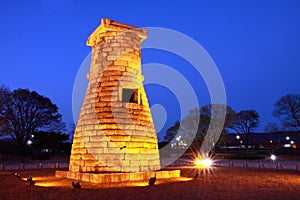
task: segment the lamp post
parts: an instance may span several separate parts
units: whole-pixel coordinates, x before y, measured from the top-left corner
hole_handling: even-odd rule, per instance
[[[239,144],[239,148],[241,148],[242,141],[241,140],[240,141],[241,137],[240,135],[237,135],[236,138],[238,140]]]

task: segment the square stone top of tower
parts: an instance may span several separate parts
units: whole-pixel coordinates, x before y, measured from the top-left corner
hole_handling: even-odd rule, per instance
[[[111,32],[115,33],[128,31],[133,31],[143,40],[147,38],[147,33],[145,28],[138,28],[134,26],[118,22],[111,20],[108,18],[102,18],[101,20],[101,24],[97,27],[89,37],[86,44],[88,45],[86,46],[92,46],[96,44],[99,39],[97,38],[102,37],[106,37],[112,35]]]

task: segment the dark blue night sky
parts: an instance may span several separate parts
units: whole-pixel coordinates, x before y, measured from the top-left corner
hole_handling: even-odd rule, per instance
[[[247,109],[254,109],[258,111],[261,117],[261,124],[257,131],[262,131],[267,123],[275,120],[271,115],[275,103],[280,97],[289,93],[300,93],[300,1],[257,1],[174,1],[102,1],[56,0],[24,1],[12,0],[10,1],[1,1],[0,6],[0,59],[1,75],[0,84],[6,84],[10,89],[23,88],[28,88],[48,97],[57,104],[67,124],[72,123],[72,92],[75,76],[82,62],[92,49],[85,44],[89,35],[100,23],[100,18],[108,18],[140,27],[162,27],[172,29],[183,33],[194,39],[204,47],[216,64],[222,76],[225,86],[228,105],[237,111]],[[201,77],[194,77],[193,72],[188,70],[189,64],[185,60],[161,51],[143,50],[143,63],[156,62],[171,66],[185,74],[199,93],[200,104],[204,105],[210,103],[207,90]],[[166,91],[164,96],[160,94],[163,88],[148,86],[147,90],[153,90],[148,96],[151,104],[167,101],[173,96]],[[175,107],[168,109],[175,113],[168,113],[169,119],[164,130],[176,121],[176,100],[174,100]],[[162,134],[158,137],[162,139]]]

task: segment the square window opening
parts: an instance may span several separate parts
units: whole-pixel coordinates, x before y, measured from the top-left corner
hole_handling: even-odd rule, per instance
[[[133,89],[123,88],[122,91],[122,102],[127,103],[138,103],[138,89]]]

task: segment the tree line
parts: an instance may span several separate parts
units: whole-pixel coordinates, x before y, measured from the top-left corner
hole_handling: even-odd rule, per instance
[[[191,124],[197,123],[196,136],[193,140],[192,146],[201,146],[205,136],[206,136],[213,116],[216,121],[221,121],[224,116],[225,118],[224,124],[222,127],[221,134],[218,143],[221,144],[226,142],[228,132],[234,132],[244,136],[246,150],[248,153],[249,139],[252,132],[259,126],[260,120],[259,113],[255,110],[242,110],[237,112],[227,105],[215,104],[210,104],[202,107],[191,110],[187,116],[180,122],[176,121],[174,125],[168,128],[164,137],[164,140],[169,143],[176,137],[180,137],[181,140],[190,140],[189,135],[177,135],[179,129],[184,129],[179,132],[188,133],[191,128]],[[296,94],[289,94],[280,98],[274,105],[273,115],[279,119],[281,123],[279,125],[273,122],[266,125],[265,130],[267,132],[275,132],[281,130],[300,130],[300,95]]]
[[[48,98],[28,89],[17,89],[11,92],[8,87],[2,85],[0,88],[0,136],[9,135],[18,146],[20,152],[25,152],[31,144],[30,140],[36,140],[33,144],[38,150],[46,146],[52,149],[58,149],[63,142],[69,139],[69,135],[64,133],[66,129],[65,125],[62,121],[62,116],[59,112],[58,107]],[[167,129],[164,139],[169,142],[175,137],[179,129],[182,128],[184,134],[180,136],[182,140],[189,140],[189,133],[192,127],[196,127],[197,132],[193,144],[201,144],[209,128],[213,128],[210,123],[213,116],[215,121],[222,121],[221,119],[225,117],[224,124],[221,124],[221,136],[218,141],[220,143],[226,141],[227,134],[230,130],[245,136],[245,145],[248,149],[250,135],[259,125],[259,113],[255,110],[244,110],[237,112],[227,105],[214,104],[210,104],[202,107],[193,109],[189,113],[181,122],[176,121],[174,125]],[[265,132],[274,132],[280,130],[300,130],[300,95],[296,94],[289,94],[280,98],[275,104],[273,114],[280,120],[281,124],[269,123],[265,128]]]

